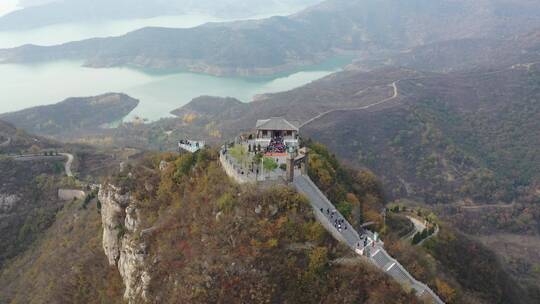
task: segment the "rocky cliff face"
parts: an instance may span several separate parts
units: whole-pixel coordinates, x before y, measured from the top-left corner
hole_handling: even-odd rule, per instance
[[[0,218],[3,213],[9,213],[20,199],[17,195],[7,194],[0,193]]]
[[[130,303],[148,302],[148,289],[151,279],[149,268],[149,257],[147,253],[147,247],[142,236],[143,232],[140,228],[139,212],[137,209],[137,205],[129,193],[123,195],[120,189],[111,185],[107,185],[100,190],[99,195],[99,199],[102,204],[101,210],[103,231],[103,248],[111,266],[116,266],[124,282],[125,287],[124,298]]]

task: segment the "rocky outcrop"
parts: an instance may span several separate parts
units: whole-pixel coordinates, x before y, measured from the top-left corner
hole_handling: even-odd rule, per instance
[[[122,190],[112,185],[108,185],[101,188],[98,196],[102,206],[101,210],[103,231],[103,248],[111,266],[116,266],[124,282],[125,287],[124,298],[130,303],[148,302],[148,289],[151,279],[149,268],[149,259],[147,246],[142,235],[140,224],[140,213],[137,207],[137,203],[132,198],[130,194],[122,194]]]
[[[1,194],[0,192],[0,214],[3,213],[8,213],[12,210],[16,203],[20,200],[18,196],[14,195],[6,194]]]
[[[76,199],[84,199],[86,195],[85,191],[74,189],[58,189],[58,198],[61,200],[66,201],[70,201]]]

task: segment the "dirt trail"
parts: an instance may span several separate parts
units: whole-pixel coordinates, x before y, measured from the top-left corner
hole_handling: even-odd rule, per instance
[[[515,203],[510,203],[512,204],[487,204],[483,205],[463,206],[459,206],[460,209],[473,210],[484,209],[493,208],[500,209],[511,208],[515,206]]]
[[[334,109],[321,113],[318,115],[308,120],[302,124],[301,124],[300,128],[301,128],[331,113],[341,111],[348,111],[365,110],[370,108],[390,101],[396,99],[399,95],[399,91],[397,85],[397,83],[401,80],[398,80],[393,82],[393,83],[389,85],[393,88],[393,96],[390,97],[369,105],[359,107],[345,108]]]

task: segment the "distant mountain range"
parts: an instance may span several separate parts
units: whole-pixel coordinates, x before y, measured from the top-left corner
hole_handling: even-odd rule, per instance
[[[540,26],[540,2],[521,0],[505,1],[491,0],[487,1],[455,0],[434,1],[426,0],[403,1],[393,0],[328,0],[289,17],[276,17],[260,20],[209,24],[189,29],[145,28],[119,37],[84,40],[51,47],[25,46],[13,49],[0,50],[0,61],[5,62],[34,62],[63,59],[85,60],[85,66],[96,67],[125,66],[158,69],[177,69],[219,75],[267,75],[320,62],[325,59],[345,54],[353,54],[364,60],[387,58],[391,55],[419,47],[451,40],[476,39],[506,39],[517,33]]]
[[[289,13],[320,1],[321,0],[219,0],[205,1],[183,0],[90,0],[46,0],[24,1],[19,4],[23,9],[12,12],[0,18],[0,31],[29,29],[61,23],[69,23],[92,22],[139,18],[148,18],[166,15],[177,15],[189,13],[198,13],[225,18],[246,18],[271,13]]]
[[[452,40],[423,45],[399,54],[390,59],[380,60],[377,65],[376,60],[370,62],[358,64],[371,67],[376,66],[396,66],[409,67],[426,71],[449,72],[453,71],[506,66],[514,64],[540,62],[540,29],[525,32],[525,33],[502,39],[484,38],[473,38]]]

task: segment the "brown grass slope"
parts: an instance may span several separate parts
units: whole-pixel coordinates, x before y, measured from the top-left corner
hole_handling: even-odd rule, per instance
[[[6,265],[0,272],[0,303],[122,303],[123,284],[116,269],[110,268],[101,247],[101,217],[98,213],[95,201],[84,209],[81,201],[67,204],[57,215],[54,223],[28,250]]]

